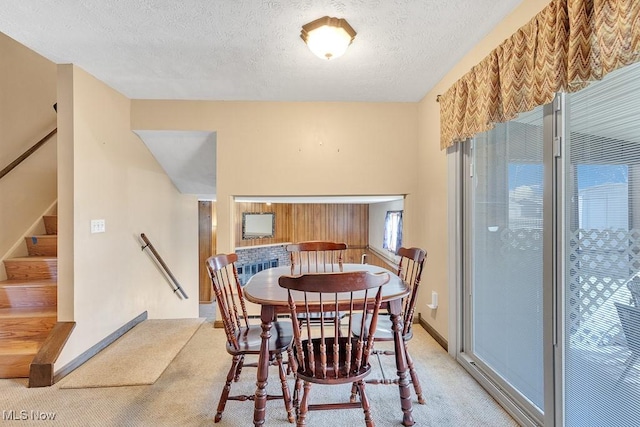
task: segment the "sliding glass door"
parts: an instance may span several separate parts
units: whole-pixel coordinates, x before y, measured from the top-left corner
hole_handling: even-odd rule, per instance
[[[564,311],[564,352],[565,426],[640,426],[640,316],[640,209],[640,65],[625,68],[575,94],[566,95],[566,132],[567,138],[563,160],[564,228],[562,237],[566,243],[562,260],[565,264],[563,281]]]
[[[497,125],[494,129],[477,136],[471,145],[471,162],[467,179],[468,211],[467,255],[470,262],[466,285],[467,329],[465,351],[471,362],[494,382],[496,386],[540,418],[543,410],[543,209],[544,205],[543,196],[543,108],[521,115],[517,121]]]
[[[640,426],[640,225],[640,64],[620,69],[580,91],[560,96],[554,103],[519,115],[517,119],[501,124],[465,143],[462,216],[462,336],[459,361],[524,425],[586,426]]]

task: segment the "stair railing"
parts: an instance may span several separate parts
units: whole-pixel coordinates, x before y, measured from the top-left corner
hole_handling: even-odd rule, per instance
[[[38,149],[54,135],[57,133],[57,127],[56,127],[40,140],[12,162],[10,164],[0,171],[0,179],[1,179],[10,172],[21,163],[25,160]],[[57,102],[53,104],[53,108],[57,114]]]
[[[175,277],[171,272],[163,260],[157,252],[153,246],[144,233],[141,233],[140,238],[146,243],[140,248],[144,251],[147,247],[153,255],[156,261],[162,268],[171,281],[173,290],[174,293],[179,292],[184,299],[188,299],[187,295]]]
[[[43,145],[54,135],[57,133],[57,128],[55,128],[45,136],[13,161],[10,164],[0,171],[0,179],[2,178],[10,172]]]

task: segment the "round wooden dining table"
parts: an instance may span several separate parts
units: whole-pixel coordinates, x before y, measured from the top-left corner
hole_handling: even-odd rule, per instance
[[[266,389],[268,377],[269,357],[268,344],[271,333],[272,323],[279,314],[289,314],[287,290],[279,286],[278,282],[279,276],[291,274],[290,266],[282,266],[264,270],[251,277],[243,290],[245,298],[249,301],[261,305],[261,346],[258,363],[256,389],[254,404],[254,426],[262,426],[265,422],[267,394]],[[402,299],[409,294],[409,287],[400,277],[386,269],[377,266],[365,264],[343,264],[343,272],[366,271],[373,273],[387,272],[390,276],[389,282],[383,286],[382,295],[382,303],[389,311],[393,326],[395,360],[398,374],[398,383],[401,409],[403,414],[402,423],[405,427],[415,425],[412,415],[412,406],[405,354],[405,349],[402,338],[403,322],[401,314],[402,308]]]

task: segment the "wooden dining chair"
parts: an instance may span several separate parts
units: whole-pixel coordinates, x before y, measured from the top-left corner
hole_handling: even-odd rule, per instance
[[[343,260],[347,245],[346,243],[327,241],[306,241],[287,245],[286,249],[290,256],[291,268],[291,274],[296,275],[307,273],[343,272]],[[319,319],[320,313],[311,313],[308,315],[301,313],[298,319],[302,327],[307,320],[313,324],[317,324]],[[322,314],[325,321],[333,321],[341,319],[345,315],[341,313],[336,314],[332,312],[327,312]]]
[[[254,395],[244,395],[230,396],[231,383],[239,381],[240,375],[243,367],[257,367],[257,362],[245,363],[245,355],[259,355],[260,350],[262,329],[260,325],[250,325],[242,288],[238,278],[236,267],[237,255],[234,253],[214,255],[206,260],[206,265],[210,276],[218,307],[227,339],[226,351],[232,356],[232,363],[227,376],[225,385],[222,390],[215,418],[215,423],[220,422],[227,400],[254,401]],[[293,408],[284,368],[283,353],[288,352],[288,360],[290,364],[294,362],[292,348],[293,332],[291,323],[275,321],[271,330],[271,337],[269,343],[269,357],[270,365],[278,365],[282,391],[282,396],[267,395],[268,400],[283,398],[289,422],[294,422]]]
[[[343,260],[347,245],[343,243],[328,241],[306,241],[287,245],[286,249],[290,256],[291,268],[291,275],[306,273],[335,272],[339,272],[343,271]]]
[[[408,248],[400,247],[396,254],[400,256],[397,274],[410,288],[410,294],[403,301],[402,317],[403,321],[402,337],[405,348],[406,362],[409,369],[411,379],[419,404],[425,403],[418,375],[415,370],[414,364],[409,352],[408,343],[413,336],[412,328],[416,302],[423,269],[427,254],[424,250],[417,248]],[[375,337],[375,341],[394,341],[391,319],[387,314],[379,318]],[[369,384],[398,384],[398,378],[386,378],[382,369],[381,355],[394,355],[394,351],[384,350],[374,350],[384,378],[367,380]],[[356,336],[360,335],[362,318],[357,316],[354,320],[351,333]],[[357,390],[355,385],[352,389],[352,401],[355,400]]]
[[[294,352],[296,363],[296,380],[293,400],[297,416],[297,426],[305,426],[308,410],[362,408],[364,412],[366,426],[370,427],[374,426],[370,410],[370,403],[366,395],[364,379],[370,372],[369,356],[372,349],[380,306],[382,286],[390,280],[389,273],[372,274],[364,271],[341,273],[316,273],[293,276],[280,276],[279,285],[288,290],[288,299],[294,331]],[[362,331],[356,336],[340,333],[340,322],[327,322],[323,316],[319,316],[319,327],[311,327],[308,321],[305,328],[298,324],[298,314],[304,313],[308,315],[315,310],[334,312],[344,310],[349,316],[349,331],[352,327],[351,320],[354,313],[359,313],[367,320],[361,323]],[[355,384],[360,396],[360,402],[309,404],[311,383],[323,385]],[[304,390],[301,400],[299,396],[304,385]],[[365,324],[369,329],[364,332]]]

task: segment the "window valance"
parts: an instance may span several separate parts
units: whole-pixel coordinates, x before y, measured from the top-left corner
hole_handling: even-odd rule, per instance
[[[461,78],[440,97],[441,123],[441,150],[491,128],[494,123],[511,120],[521,113],[552,101],[556,92],[574,92],[586,86],[589,82],[599,80],[612,71],[640,60],[640,0],[553,0],[550,4],[499,46]]]

